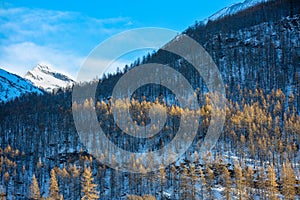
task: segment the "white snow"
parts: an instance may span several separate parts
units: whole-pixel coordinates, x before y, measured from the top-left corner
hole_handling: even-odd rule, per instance
[[[204,23],[206,23],[209,21],[214,21],[218,19],[222,18],[226,16],[235,14],[250,7],[252,7],[258,4],[263,2],[267,2],[269,0],[245,0],[245,1],[241,3],[237,3],[230,6],[224,8],[211,16],[207,19],[203,20]]]
[[[6,102],[10,100],[12,100],[23,95],[27,93],[32,93],[43,94],[43,92],[36,87],[34,86],[28,81],[22,78],[17,75],[10,73],[0,68],[0,102],[2,101]]]
[[[75,83],[72,79],[67,76],[52,69],[51,67],[44,64],[38,64],[34,69],[28,72],[27,73],[24,77],[30,81],[36,86],[48,92],[50,92],[58,88],[65,88],[71,86]]]

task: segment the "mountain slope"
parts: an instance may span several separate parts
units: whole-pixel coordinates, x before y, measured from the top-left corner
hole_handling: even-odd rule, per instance
[[[230,6],[226,7],[209,17],[207,20],[214,21],[218,19],[222,18],[226,16],[235,14],[246,9],[254,6],[260,3],[268,1],[269,0],[245,0],[245,1],[241,3],[237,3]]]
[[[30,81],[36,86],[48,92],[50,92],[54,89],[60,88],[64,88],[72,85],[76,82],[72,80],[72,79],[65,75],[61,73],[55,71],[48,66],[42,64],[38,64],[34,69],[26,73],[24,77]]]
[[[287,186],[294,191],[298,191],[299,176],[300,112],[300,47],[300,17],[299,0],[279,0],[266,5],[255,5],[255,9],[245,10],[234,15],[210,22],[204,27],[195,26],[188,29],[185,33],[197,40],[209,53],[219,68],[226,87],[226,121],[220,138],[213,151],[206,154],[199,152],[199,147],[209,127],[209,122],[214,123],[211,119],[212,102],[206,94],[205,84],[198,73],[188,62],[173,54],[160,50],[141,62],[166,64],[183,74],[193,87],[200,103],[204,102],[199,111],[199,128],[194,142],[186,153],[175,163],[158,171],[145,174],[132,174],[104,166],[88,154],[74,124],[74,119],[79,120],[85,132],[90,134],[91,145],[97,148],[97,142],[102,140],[98,136],[97,128],[88,119],[92,112],[96,111],[100,127],[115,145],[125,150],[138,153],[160,149],[165,144],[171,144],[180,127],[180,118],[191,115],[185,109],[168,107],[165,127],[154,136],[146,139],[134,138],[126,134],[114,120],[111,103],[113,99],[106,100],[116,83],[124,73],[109,75],[100,82],[84,83],[78,86],[89,90],[92,84],[97,84],[97,94],[90,99],[72,104],[72,90],[25,98],[10,105],[0,105],[0,134],[2,150],[9,144],[25,154],[8,153],[4,150],[3,169],[0,173],[2,177],[10,174],[10,181],[0,180],[0,184],[6,187],[7,199],[27,199],[33,173],[39,182],[40,191],[45,199],[48,191],[50,177],[49,170],[54,167],[59,181],[60,193],[64,199],[80,199],[81,190],[80,185],[82,170],[90,166],[101,199],[126,199],[129,194],[150,194],[159,199],[226,199],[226,196],[232,199],[269,199],[272,192],[276,198],[287,199],[299,199],[299,194],[288,195],[283,188]],[[137,124],[147,124],[150,120],[146,114],[152,104],[137,101],[138,97],[157,99],[167,96],[169,92],[162,87],[148,88],[144,86],[134,94],[132,104],[119,104],[119,108],[133,108],[130,114]],[[144,171],[149,166],[158,162],[151,157],[145,161],[129,157],[124,164]],[[119,154],[112,155],[108,150],[101,155],[101,159],[120,159]],[[298,183],[285,183],[280,179],[285,172],[291,173],[291,178],[285,178]],[[14,169],[5,155],[17,163]],[[270,189],[270,173],[276,186]],[[163,159],[167,160],[171,155],[167,151]],[[185,139],[189,140],[190,134],[185,133]],[[296,6],[291,8],[290,1]],[[208,184],[203,184],[202,180]]]
[[[7,101],[12,100],[17,97],[19,97],[27,93],[35,93],[40,94],[44,93],[41,90],[34,86],[28,81],[14,74],[8,72],[0,68],[0,102],[2,101],[6,102]]]

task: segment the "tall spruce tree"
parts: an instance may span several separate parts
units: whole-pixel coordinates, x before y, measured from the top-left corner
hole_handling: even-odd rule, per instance
[[[97,185],[93,183],[94,178],[92,176],[92,172],[90,167],[86,167],[82,176],[82,180],[81,185],[82,196],[81,200],[92,200],[99,199],[99,197],[97,189]]]
[[[40,189],[36,178],[35,175],[33,175],[32,180],[32,182],[30,188],[29,195],[29,199],[34,200],[39,200],[41,197],[40,193]]]
[[[276,174],[275,169],[273,165],[272,165],[268,167],[268,180],[267,185],[268,187],[269,199],[274,200],[278,199],[277,194],[278,196],[278,185],[276,179]]]
[[[57,182],[55,170],[53,168],[50,173],[51,175],[50,181],[49,192],[49,198],[53,200],[60,200],[61,196],[60,198],[59,191],[59,187]]]
[[[295,189],[296,184],[296,180],[294,171],[289,161],[287,161],[283,164],[282,173],[282,177],[281,175],[282,181],[282,191],[284,195],[285,199],[289,200],[296,199],[296,187]]]

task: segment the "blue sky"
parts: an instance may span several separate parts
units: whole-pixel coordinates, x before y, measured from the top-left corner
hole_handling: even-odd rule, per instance
[[[7,1],[0,1],[0,67],[22,76],[29,70],[39,63],[46,63],[51,65],[55,69],[75,77],[81,65],[85,58],[93,48],[106,39],[123,31],[136,28],[149,27],[158,27],[171,29],[181,32],[191,25],[197,20],[202,20],[223,8],[234,3],[241,2],[238,0],[213,0],[207,1],[203,0],[181,1],[157,0],[147,1],[102,1],[92,0],[88,1],[68,0],[53,0],[49,1],[43,0],[39,1],[33,0],[13,0]],[[134,56],[128,57],[120,60],[115,64],[122,65],[130,61]]]

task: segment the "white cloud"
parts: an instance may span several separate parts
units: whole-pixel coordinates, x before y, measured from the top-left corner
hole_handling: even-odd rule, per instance
[[[103,19],[95,19],[75,12],[71,12],[23,8],[11,8],[9,9],[0,9],[0,66],[9,71],[17,74],[22,75],[39,63],[42,62],[50,63],[55,69],[75,77],[78,69],[83,61],[84,57],[88,55],[89,51],[95,47],[101,41],[114,34],[129,28],[128,23],[132,21],[126,17],[122,17]]]
[[[0,67],[13,73],[18,74],[21,76],[25,75],[26,72],[38,63],[43,63],[49,65],[54,69],[67,75],[71,77],[75,80],[77,79],[81,81],[91,80],[97,77],[101,78],[103,73],[115,73],[118,67],[121,71],[126,64],[129,64],[138,57],[145,54],[145,52],[136,55],[125,57],[121,57],[116,60],[110,60],[103,57],[95,59],[91,58],[81,57],[70,52],[64,52],[48,47],[40,46],[36,44],[28,42],[24,42],[7,46],[0,49],[2,53],[0,56]],[[81,66],[84,62],[88,62],[81,72],[82,73],[78,78],[77,76]],[[28,63],[25,66],[24,63]]]
[[[5,39],[10,42],[22,42],[25,40],[33,42],[37,40],[46,41],[58,41],[66,43],[70,40],[74,41],[77,37],[82,37],[82,35],[86,35],[94,37],[113,32],[117,29],[121,29],[126,26],[130,20],[128,17],[121,17],[102,19],[98,19],[89,17],[76,12],[58,11],[37,9],[21,8],[13,8],[9,9],[4,9],[0,10],[0,26],[1,34],[5,35]]]
[[[83,82],[87,80],[92,80],[98,76],[98,78],[101,78],[103,74],[114,73],[118,70],[116,69],[122,70],[123,67],[131,61],[127,60],[110,60],[102,58],[100,59],[94,58],[90,58],[90,57],[84,61],[83,66],[78,72],[78,74],[77,81],[82,82]]]
[[[80,66],[83,58],[77,55],[73,54],[69,52],[65,52],[45,46],[40,46],[36,44],[28,42],[13,44],[1,48],[0,62],[0,66],[9,71],[20,75],[24,75],[28,70],[32,68],[39,63],[47,63],[51,65],[56,69],[69,75],[75,78],[76,73]]]

